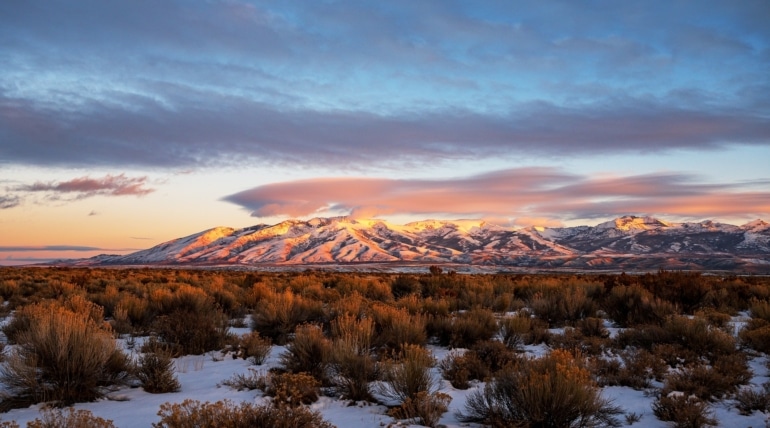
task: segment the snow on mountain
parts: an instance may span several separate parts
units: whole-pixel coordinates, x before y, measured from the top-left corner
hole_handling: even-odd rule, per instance
[[[671,223],[651,217],[624,216],[595,226],[563,227],[559,228],[531,227],[516,230],[475,220],[428,220],[399,225],[376,219],[355,219],[346,217],[316,218],[308,220],[289,220],[273,225],[258,225],[241,229],[219,227],[164,243],[152,248],[123,256],[99,256],[80,263],[93,265],[178,264],[203,265],[298,265],[374,263],[428,263],[470,265],[591,269],[597,268],[622,268],[660,263],[664,266],[699,266],[703,268],[738,269],[759,264],[747,260],[770,260],[770,226],[760,219],[739,227],[710,221],[695,223]]]
[[[669,227],[671,224],[657,219],[653,217],[648,217],[624,216],[598,225],[593,229],[604,230],[615,230],[625,232],[637,233],[653,229],[657,229],[663,227]]]
[[[744,239],[738,246],[743,249],[753,249],[770,252],[770,224],[760,219],[758,219],[740,227],[740,230],[744,231],[743,235]]]
[[[744,224],[740,228],[748,232],[756,233],[760,233],[769,229],[770,229],[770,224],[760,219],[758,219],[751,222]]]

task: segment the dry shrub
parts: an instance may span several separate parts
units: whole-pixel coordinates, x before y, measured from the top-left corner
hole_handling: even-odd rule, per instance
[[[63,301],[54,301],[50,300],[36,304],[25,306],[17,310],[13,318],[3,329],[9,343],[20,343],[20,335],[27,334],[42,314],[51,311],[64,311],[77,314],[85,322],[91,325],[106,329],[108,328],[104,321],[104,311],[102,307],[87,300],[78,294]]]
[[[413,294],[422,294],[422,287],[417,278],[411,275],[397,275],[391,283],[391,292],[396,299]]]
[[[239,350],[240,357],[249,360],[256,365],[262,365],[269,355],[272,349],[272,345],[270,339],[261,337],[257,330],[240,336],[239,343]]]
[[[478,353],[473,350],[469,350],[463,353],[456,351],[451,351],[444,359],[440,361],[438,366],[442,376],[452,384],[456,389],[468,389],[470,380],[486,380],[491,374],[493,369],[497,370],[501,367],[490,367],[491,365],[480,358]],[[514,356],[511,353],[511,359],[507,360],[503,358],[494,358],[499,361],[513,361]],[[491,356],[483,351],[480,353],[488,359]]]
[[[614,341],[618,348],[624,349],[628,347],[633,347],[651,350],[657,345],[670,343],[673,339],[670,337],[670,333],[661,326],[651,324],[641,325],[637,324],[635,327],[627,328],[619,332]]]
[[[263,282],[254,282],[256,283],[244,284],[247,288],[244,293],[243,300],[243,304],[246,308],[253,309],[259,306],[266,297],[274,293],[274,290],[269,286]]]
[[[662,380],[668,368],[664,361],[657,356],[644,349],[629,349],[620,353],[621,361],[613,360],[607,361],[600,358],[593,360],[598,363],[594,372],[601,385],[606,386],[626,386],[638,390],[649,388],[653,379]],[[606,361],[604,364],[598,361]]]
[[[152,428],[218,428],[222,427],[233,428],[269,427],[276,428],[334,428],[331,424],[323,420],[319,412],[314,412],[303,406],[291,406],[270,404],[264,405],[256,405],[252,403],[243,403],[237,406],[228,400],[220,401],[213,403],[188,399],[181,403],[163,403],[158,414],[161,418],[160,422],[154,423]]]
[[[237,391],[242,391],[246,390],[251,391],[257,389],[264,391],[267,387],[267,377],[264,371],[259,372],[253,368],[249,368],[249,373],[236,373],[229,378],[222,381],[221,385],[229,386]]]
[[[450,315],[428,315],[426,323],[426,332],[428,336],[434,339],[437,344],[443,347],[449,347],[452,335],[453,319]]]
[[[128,315],[128,311],[124,306],[119,305],[114,308],[113,314],[113,318],[111,322],[112,329],[118,334],[127,334],[132,332],[133,328],[130,319]]]
[[[609,347],[611,341],[607,339],[595,336],[586,337],[582,334],[580,329],[567,327],[562,334],[550,334],[548,342],[552,349],[564,349],[573,352],[577,352],[589,355],[599,355],[603,354],[604,350]]]
[[[399,308],[403,308],[407,310],[410,314],[417,314],[423,312],[423,301],[422,297],[416,294],[411,294],[398,298],[395,302],[395,306]]]
[[[695,312],[694,316],[706,319],[710,324],[716,327],[725,329],[728,325],[728,323],[731,319],[731,317],[728,313],[721,312],[713,308],[705,308]]]
[[[173,347],[176,355],[199,355],[209,351],[224,349],[228,339],[228,331],[229,327],[227,317],[216,306],[212,298],[200,289],[188,286],[182,286],[175,293],[162,299],[163,315],[156,318],[153,327],[160,339]]]
[[[164,352],[155,353],[145,353],[139,358],[136,376],[140,382],[145,391],[151,393],[163,393],[176,392],[180,390],[181,386],[174,372],[174,363],[169,354]]]
[[[41,411],[42,418],[37,418],[33,421],[27,422],[27,428],[115,428],[113,422],[94,415],[89,410],[75,410],[70,407],[66,412],[61,409],[52,409],[48,408]]]
[[[702,400],[711,401],[721,398],[735,391],[739,385],[745,384],[752,378],[744,356],[740,354],[734,355],[721,357],[713,365],[697,364],[672,373],[666,377],[663,393],[678,391],[695,396]]]
[[[704,357],[712,363],[722,356],[736,353],[736,341],[732,336],[724,331],[709,325],[704,319],[698,318],[690,319],[683,316],[672,316],[661,325],[640,325],[635,328],[627,329],[619,334],[615,342],[622,348],[632,346],[649,350],[661,358],[673,367],[697,362]]]
[[[374,304],[371,310],[371,315],[375,323],[375,345],[383,348],[397,351],[410,344],[417,345],[423,345],[426,341],[426,326],[425,316],[420,314],[410,315],[406,309],[401,309],[385,304]]]
[[[653,412],[659,420],[672,422],[675,428],[700,428],[713,426],[717,426],[717,421],[713,416],[708,403],[694,396],[689,396],[676,393],[659,396],[653,404]]]
[[[708,278],[703,276],[698,272],[681,272],[665,271],[661,270],[655,274],[647,274],[643,275],[638,278],[643,287],[649,290],[654,294],[659,297],[675,304],[688,314],[702,307],[714,302],[714,292],[712,284]]]
[[[274,398],[275,403],[292,406],[298,406],[302,404],[311,404],[318,400],[318,394],[320,386],[320,382],[308,373],[269,373],[265,376],[263,381],[259,383],[258,388],[263,390],[266,395]]]
[[[759,301],[755,300],[751,302],[750,313],[751,317],[755,319],[760,319],[770,323],[770,302],[766,301]]]
[[[481,308],[474,308],[472,310],[459,314],[454,320],[451,326],[451,333],[449,345],[456,348],[468,348],[479,341],[489,340],[498,330],[497,322],[494,315],[490,310]]]
[[[576,328],[580,331],[583,336],[588,337],[609,338],[609,332],[604,325],[604,320],[600,318],[589,317],[584,319],[580,320],[576,323]]]
[[[282,293],[269,293],[263,298],[258,307],[252,314],[252,330],[259,332],[262,336],[270,338],[276,345],[284,345],[297,326],[304,323],[321,321],[324,316],[322,302],[315,300],[308,299],[287,290]]]
[[[222,287],[217,287],[210,291],[209,293],[215,303],[215,305],[231,318],[242,318],[246,315],[246,311],[241,302],[240,295],[236,295],[233,290],[229,290]]]
[[[502,318],[499,323],[502,341],[511,349],[517,349],[524,345],[541,343],[547,341],[550,335],[548,331],[546,322],[537,318],[532,318],[528,311],[521,311],[515,315]]]
[[[369,304],[368,300],[362,297],[359,293],[355,292],[351,294],[330,303],[330,309],[327,318],[332,319],[342,315],[353,315],[358,317],[362,317],[367,313]]]
[[[101,308],[91,303],[80,300],[68,306],[79,308],[80,312],[74,312],[64,305],[53,302],[33,305],[25,309],[26,328],[16,331],[15,339],[18,346],[0,369],[0,378],[6,386],[10,396],[2,401],[1,406],[6,409],[44,401],[54,401],[67,405],[77,402],[93,401],[103,396],[104,388],[123,383],[129,372],[128,358],[118,349],[107,324],[102,319],[95,321]]]
[[[232,377],[221,382],[221,385],[224,385],[239,391],[246,390],[252,390],[259,389],[264,391],[266,388],[266,382],[267,376],[250,367],[247,374],[240,374],[242,373],[234,374]]]
[[[335,340],[348,342],[362,354],[371,352],[373,348],[373,338],[375,331],[374,321],[370,318],[361,318],[355,315],[349,314],[344,314],[334,319],[330,324],[331,330],[331,337]]]
[[[297,326],[293,341],[286,346],[286,351],[281,354],[280,359],[281,365],[284,370],[294,373],[306,372],[320,381],[325,385],[328,384],[327,369],[331,352],[331,343],[324,335],[322,330],[319,326],[311,324]]]
[[[668,317],[678,312],[672,303],[656,297],[650,292],[643,288],[637,285],[630,286],[616,286],[611,289],[606,298],[603,306],[611,319],[624,327],[640,324],[661,324]]]
[[[532,325],[532,321],[528,313],[524,312],[523,316],[521,313],[514,316],[502,317],[499,322],[500,331],[499,331],[501,339],[505,345],[511,349],[520,349],[523,345],[527,343],[527,339]]]
[[[420,301],[422,304],[422,313],[432,316],[437,317],[445,317],[449,316],[450,310],[450,302],[445,298],[439,298],[435,299],[432,297],[428,297]]]
[[[602,387],[620,385],[620,373],[623,368],[620,360],[616,358],[604,358],[601,356],[590,356],[587,361],[586,365],[592,374],[598,385]]]
[[[359,319],[351,315],[344,315],[332,321],[331,326],[333,340],[332,345],[330,370],[331,374],[331,382],[342,397],[355,401],[362,400],[370,400],[369,382],[375,380],[377,374],[375,361],[371,354],[374,330],[374,323],[370,318]]]
[[[552,326],[562,326],[566,322],[579,320],[589,316],[596,311],[596,305],[593,300],[588,294],[588,290],[585,286],[577,285],[566,287],[548,287],[542,292],[537,293],[529,302],[529,306],[533,311],[537,317],[547,322]]]
[[[19,336],[30,329],[32,323],[32,319],[39,311],[36,305],[27,305],[18,309],[8,323],[3,326],[2,330],[6,337],[9,344],[13,344],[18,343]]]
[[[735,394],[736,406],[741,414],[747,416],[755,411],[766,412],[770,409],[770,383],[763,383],[761,392],[751,388],[742,388]]]
[[[748,365],[748,356],[742,352],[737,352],[733,354],[720,355],[712,364],[713,369],[725,377],[727,389],[731,392],[739,386],[747,384],[751,381],[753,374]]]
[[[556,350],[539,359],[528,360],[524,359],[501,370],[494,379],[487,383],[483,391],[477,391],[468,396],[464,412],[457,416],[462,420],[468,422],[480,422],[494,427],[531,426],[560,428],[573,427],[596,427],[619,426],[619,421],[614,417],[622,411],[602,397],[599,389],[590,378],[590,373],[568,351]]]
[[[161,341],[155,336],[151,336],[141,345],[141,352],[146,353],[164,353],[168,355],[173,355],[173,350],[171,346]]]
[[[661,359],[667,365],[674,368],[691,364],[696,364],[701,361],[700,356],[692,350],[684,347],[680,344],[663,343],[653,346],[652,354]]]
[[[475,356],[476,358],[485,369],[483,373],[476,370],[470,370],[476,379],[482,380],[487,376],[496,372],[502,369],[509,364],[514,362],[518,359],[516,352],[508,348],[502,342],[491,340],[476,343],[470,350],[470,354]]]
[[[455,388],[463,390],[468,389],[470,385],[471,376],[467,361],[472,354],[468,353],[463,353],[456,351],[451,351],[444,359],[439,362],[438,366],[443,378],[449,381],[451,385]]]
[[[503,292],[496,296],[491,308],[496,312],[511,312],[520,310],[526,306],[526,304],[523,300],[516,298],[514,294],[510,292]]]
[[[682,316],[673,316],[664,323],[664,329],[669,332],[671,338],[673,343],[679,344],[701,356],[706,356],[710,361],[714,361],[718,356],[732,354],[736,349],[736,343],[734,338],[729,334],[719,329],[713,328],[704,320],[699,318],[692,319]]]
[[[340,275],[336,283],[336,289],[343,297],[356,292],[365,297],[372,300],[384,302],[392,300],[391,283],[382,280],[383,278],[376,277],[371,275],[361,276],[357,274],[351,274],[349,275]]]
[[[429,351],[417,345],[406,345],[397,358],[383,363],[382,374],[383,382],[378,385],[377,391],[385,400],[402,404],[409,398],[415,398],[421,392],[433,393],[437,389],[437,384],[430,371],[435,362]]]
[[[408,420],[417,424],[433,428],[437,427],[440,416],[448,410],[448,405],[451,401],[451,397],[443,393],[429,393],[425,391],[421,391],[414,398],[408,398],[398,407],[392,409],[389,413],[392,417],[401,420]]]
[[[770,322],[760,318],[756,318],[750,320],[744,328],[739,333],[739,337],[743,344],[757,351],[765,353],[770,353]]]
[[[148,299],[141,298],[130,294],[123,294],[115,307],[125,311],[127,319],[126,322],[130,324],[132,328],[141,331],[148,330],[153,320],[156,315],[154,310],[150,308],[150,303]]]

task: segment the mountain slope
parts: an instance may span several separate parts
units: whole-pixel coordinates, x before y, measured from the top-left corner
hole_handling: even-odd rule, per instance
[[[770,270],[770,225],[760,219],[739,227],[706,220],[699,223],[672,223],[649,217],[625,216],[599,225],[558,228],[531,227],[515,230],[474,220],[448,221],[432,220],[396,225],[380,220],[357,220],[344,217],[289,220],[273,225],[259,225],[242,229],[219,227],[167,242],[149,249],[123,256],[102,256],[78,262],[87,265],[154,265],[158,264],[209,265],[298,265],[374,263],[417,263],[565,269],[647,269],[670,268],[761,271]]]

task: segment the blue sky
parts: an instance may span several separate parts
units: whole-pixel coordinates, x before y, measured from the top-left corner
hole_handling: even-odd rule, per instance
[[[770,79],[770,4],[766,1],[523,2],[507,1],[276,2],[218,1],[7,1],[0,8],[0,259],[43,257],[39,247],[72,248],[90,256],[89,249],[124,252],[218,225],[240,227],[289,217],[360,213],[394,219],[481,217],[514,224],[591,224],[623,214],[651,214],[675,220],[715,219],[735,223],[770,215]],[[377,183],[377,192],[360,194],[360,183]]]

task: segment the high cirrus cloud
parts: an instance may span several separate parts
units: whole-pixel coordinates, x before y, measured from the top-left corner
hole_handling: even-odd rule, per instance
[[[154,191],[154,189],[146,187],[147,183],[147,177],[128,177],[123,174],[118,175],[107,175],[101,178],[81,177],[67,181],[55,182],[37,182],[33,184],[20,186],[16,189],[23,192],[43,192],[50,195],[55,199],[68,195],[72,195],[72,199],[82,199],[99,195],[106,196],[144,196]]]
[[[327,178],[268,184],[228,196],[223,199],[249,209],[254,217],[283,216],[301,217],[327,212],[336,212],[361,217],[398,214],[473,216],[493,218],[525,218],[530,217],[567,219],[590,218],[628,214],[654,214],[687,217],[714,216],[761,216],[770,214],[770,193],[766,189],[767,183],[745,183],[738,185],[700,184],[694,176],[668,173],[598,178],[567,173],[555,168],[519,168],[460,178],[441,180],[407,179]]]

